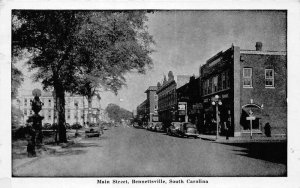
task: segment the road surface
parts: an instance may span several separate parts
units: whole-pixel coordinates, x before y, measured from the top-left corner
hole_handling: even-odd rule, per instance
[[[286,176],[286,161],[268,156],[260,157],[259,152],[263,152],[265,148],[251,151],[246,147],[239,145],[227,145],[199,139],[189,139],[169,136],[163,133],[150,132],[146,130],[120,126],[121,127],[114,127],[104,133],[100,139],[96,138],[84,138],[77,143],[67,148],[50,155],[43,156],[26,165],[13,169],[13,176],[54,176],[58,177],[65,176],[77,176],[104,177],[111,176],[115,177],[124,176],[130,177],[149,176],[169,177],[174,176],[183,177],[188,176],[193,177],[222,176]],[[284,147],[279,147],[275,146],[276,152],[282,156],[282,151],[284,155]],[[253,151],[259,153],[253,154]]]

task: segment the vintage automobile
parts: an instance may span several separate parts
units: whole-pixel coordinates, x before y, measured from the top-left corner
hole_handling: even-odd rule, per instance
[[[183,135],[187,137],[192,137],[196,139],[197,138],[199,138],[199,135],[197,130],[196,125],[189,122],[185,122],[184,124],[183,122],[183,126],[184,132],[183,130]]]
[[[154,128],[153,126],[154,131],[159,132],[163,132],[164,131],[163,128],[163,123],[161,122],[153,122],[154,126]]]
[[[179,136],[180,128],[180,127],[182,123],[180,122],[172,122],[171,124],[167,129],[167,134],[171,136]]]
[[[86,138],[91,137],[99,137],[100,135],[100,131],[97,129],[92,128],[90,129],[85,131],[85,136]]]
[[[170,127],[167,130],[167,134],[170,135],[174,136],[187,137],[199,138],[199,134],[197,132],[196,125],[189,122],[172,122]]]
[[[152,131],[154,131],[155,127],[155,124],[153,122],[149,122],[147,125],[146,129]]]

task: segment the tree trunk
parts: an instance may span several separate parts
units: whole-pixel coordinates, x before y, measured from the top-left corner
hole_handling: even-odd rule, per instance
[[[88,101],[88,120],[89,126],[92,122],[92,96],[89,96],[87,97]]]
[[[58,124],[59,142],[62,143],[66,143],[67,141],[66,135],[65,118],[65,92],[62,86],[58,85],[55,89],[57,99],[57,103],[58,119]]]

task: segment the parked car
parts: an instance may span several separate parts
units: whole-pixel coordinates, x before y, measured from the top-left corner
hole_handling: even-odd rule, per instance
[[[169,135],[184,137],[188,137],[199,138],[199,134],[197,132],[196,125],[189,122],[172,122],[170,127],[168,128],[167,133]]]
[[[99,137],[100,135],[100,131],[98,130],[96,130],[92,128],[90,129],[85,131],[85,137]]]
[[[155,131],[155,123],[153,122],[149,122],[147,128],[147,130],[154,131]]]
[[[163,128],[163,123],[161,122],[153,122],[154,126],[153,130],[154,128],[154,131],[159,132],[163,132],[164,131]]]
[[[199,138],[199,136],[196,125],[189,122],[185,122],[184,124],[183,122],[183,136],[188,137]]]
[[[179,135],[179,131],[181,123],[182,122],[172,122],[171,124],[167,129],[167,134],[173,136],[177,136]]]

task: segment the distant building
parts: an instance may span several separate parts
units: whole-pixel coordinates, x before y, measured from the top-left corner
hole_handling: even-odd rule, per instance
[[[177,96],[176,89],[179,88],[185,84],[189,82],[190,76],[186,75],[178,75],[176,79],[175,79],[173,74],[172,71],[169,71],[168,76],[168,81],[165,76],[162,84],[158,83],[157,85],[158,105],[158,109],[159,121],[165,122],[165,124],[167,124],[174,121],[181,121],[177,110],[178,106]]]
[[[88,102],[85,97],[81,96],[66,94],[65,101],[65,113],[66,123],[69,123],[71,125],[77,122],[82,125],[87,122],[88,112]],[[54,110],[55,102],[53,97],[51,93],[43,93],[40,99],[43,103],[42,109],[39,114],[44,117],[42,124],[48,123],[52,124],[57,122],[57,117]],[[31,101],[34,97],[30,94],[24,94],[19,97],[20,104],[19,102],[20,108],[24,112],[23,124],[25,124],[28,117],[34,113],[31,109]],[[102,117],[107,119],[105,113],[101,112],[100,103],[100,99],[96,95],[92,100],[92,109],[90,109],[92,116],[92,123],[96,123],[98,117],[101,121]]]
[[[224,133],[225,124],[229,125],[230,134],[234,136],[249,135],[250,131],[250,123],[249,116],[253,116],[256,118],[252,122],[252,129],[254,133],[262,133],[265,123],[270,122],[273,134],[286,134],[287,122],[287,61],[286,52],[280,51],[262,51],[262,43],[258,42],[256,45],[256,50],[242,50],[237,46],[233,46],[225,51],[221,51],[207,61],[204,65],[200,67],[200,72],[201,92],[203,103],[203,132],[217,130],[213,123],[217,119],[216,114],[216,107],[211,104],[217,94],[220,98],[221,102],[219,106],[220,132]]]
[[[156,93],[157,89],[157,86],[149,86],[149,87],[145,92],[147,95],[146,104],[146,108],[147,118],[148,116],[147,121],[153,122],[151,121],[158,121],[158,97]]]
[[[140,121],[145,122],[147,122],[148,117],[147,116],[147,109],[146,104],[147,106],[147,100],[143,101],[140,105],[137,106],[137,117]]]

